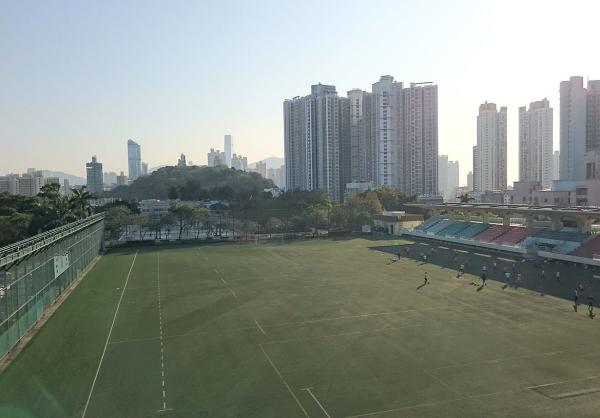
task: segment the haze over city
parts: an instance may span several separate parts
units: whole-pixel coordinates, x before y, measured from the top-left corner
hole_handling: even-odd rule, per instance
[[[0,173],[23,172],[29,167],[59,170],[82,176],[92,153],[98,156],[107,171],[127,170],[127,138],[133,138],[143,146],[143,158],[151,167],[175,163],[181,152],[196,164],[205,164],[208,148],[222,148],[223,134],[233,134],[235,151],[255,161],[271,156],[283,157],[283,99],[306,94],[312,83],[334,84],[340,96],[355,87],[367,90],[385,73],[405,82],[433,81],[439,86],[439,153],[460,162],[462,185],[472,166],[472,147],[476,141],[476,118],[479,104],[487,100],[508,107],[508,183],[517,179],[517,108],[547,97],[557,112],[559,83],[573,75],[599,78],[600,55],[593,53],[595,22],[600,6],[594,1],[572,1],[566,5],[540,1],[520,2],[379,2],[377,9],[358,2],[311,2],[300,5],[265,2],[246,3],[133,2],[72,4],[64,9],[49,3],[18,2],[6,4],[0,17],[0,45],[3,51],[0,139]],[[558,149],[558,117],[554,118],[554,149]]]

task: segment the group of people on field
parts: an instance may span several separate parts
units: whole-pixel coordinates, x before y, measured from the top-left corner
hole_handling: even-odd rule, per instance
[[[586,299],[589,317],[594,318],[594,298],[591,292],[591,278],[587,291],[580,281],[574,290],[573,295],[573,307],[576,313],[581,300]],[[510,268],[505,265],[502,268],[502,276],[507,286],[519,287],[523,283],[524,277],[522,272],[518,267],[519,262],[515,260]],[[453,252],[453,262],[457,267],[457,273],[456,277],[459,278],[464,275],[469,265],[469,261],[466,257],[460,261],[457,251],[448,249]],[[544,258],[542,266],[538,260],[533,260],[534,267],[540,269],[539,277],[542,282],[547,279],[548,260]],[[419,252],[419,258],[424,265],[436,255],[435,247],[431,246],[428,250]],[[480,273],[481,287],[486,286],[486,282],[488,278],[488,265],[482,264]],[[410,257],[411,253],[411,246],[405,246],[398,250],[398,260],[400,260],[403,251],[406,257]],[[498,272],[498,262],[495,258],[491,260],[491,268],[493,273]],[[561,274],[558,269],[554,272],[554,276],[557,283],[561,283]],[[424,271],[424,282],[419,288],[428,284],[429,280],[428,273]],[[529,260],[522,259],[521,263],[525,263]],[[588,269],[587,264],[583,269]]]

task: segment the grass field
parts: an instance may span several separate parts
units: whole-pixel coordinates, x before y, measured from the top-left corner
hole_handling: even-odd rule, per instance
[[[492,279],[481,289],[475,274],[456,278],[456,270],[448,268],[452,254],[442,247],[427,265],[408,258],[390,262],[402,241],[354,240],[320,240],[279,244],[225,244],[189,247],[121,251],[104,256],[47,324],[0,377],[0,417],[82,417],[152,417],[463,417],[600,417],[600,332],[598,320],[589,319],[583,306],[575,313],[570,301],[553,295],[568,295],[582,277],[598,288],[591,272],[563,270],[562,283],[541,282],[528,267],[523,267],[526,287],[515,289]],[[482,262],[490,265],[489,256],[459,252],[470,261],[469,271],[477,272]],[[424,272],[428,272],[430,284],[421,287]],[[413,255],[424,248],[417,243]],[[501,259],[499,269],[510,262]]]

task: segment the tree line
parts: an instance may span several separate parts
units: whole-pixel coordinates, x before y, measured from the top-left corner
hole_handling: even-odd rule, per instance
[[[88,202],[92,195],[84,189],[74,189],[68,197],[60,194],[60,186],[56,184],[50,184],[42,187],[38,195],[30,197],[5,193],[0,194],[0,246],[6,245],[87,217],[91,215],[93,211]]]

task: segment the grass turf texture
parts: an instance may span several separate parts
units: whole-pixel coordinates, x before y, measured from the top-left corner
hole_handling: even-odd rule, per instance
[[[552,267],[547,270],[548,277],[543,284],[532,267],[523,266],[525,288],[505,288],[499,279],[503,265],[513,265],[503,260],[483,290],[474,285],[482,262],[491,270],[491,258],[461,251],[458,258],[469,260],[468,273],[457,279],[452,252],[440,248],[426,265],[409,258],[391,262],[403,241],[357,240],[320,240],[279,244],[231,244],[178,248],[130,250],[104,256],[60,309],[0,377],[0,417],[81,417],[130,268],[131,270],[85,417],[337,417],[360,416],[393,417],[597,417],[600,410],[600,333],[597,320],[588,319],[584,305],[575,313],[571,301],[550,294],[569,296],[581,278],[594,283],[593,272],[563,268],[561,283],[556,283]],[[427,247],[416,243],[412,248],[415,257]],[[427,270],[431,284],[418,289]]]

